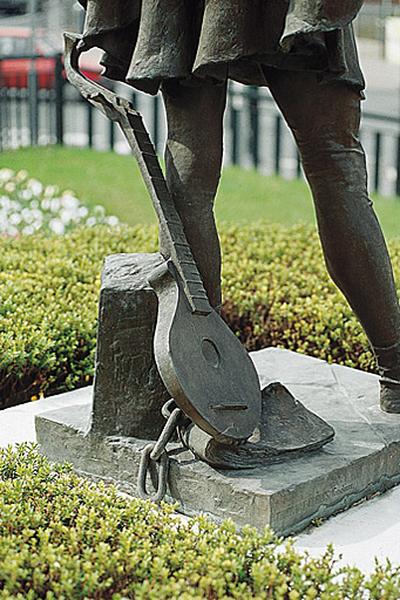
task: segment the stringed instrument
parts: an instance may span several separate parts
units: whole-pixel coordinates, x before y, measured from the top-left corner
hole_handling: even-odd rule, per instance
[[[219,441],[226,443],[240,442],[249,438],[259,422],[261,413],[261,394],[258,377],[252,362],[246,350],[210,304],[199,272],[186,238],[181,220],[169,191],[154,148],[140,115],[129,102],[103,87],[85,78],[79,71],[79,35],[65,33],[65,68],[69,81],[78,88],[82,95],[109,118],[119,124],[138,163],[161,227],[166,236],[167,257],[165,262],[152,273],[149,283],[157,295],[159,304],[154,343],[155,360],[162,380],[169,393],[176,403],[195,424]]]

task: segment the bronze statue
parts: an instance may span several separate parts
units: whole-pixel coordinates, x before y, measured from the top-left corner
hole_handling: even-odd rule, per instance
[[[268,85],[297,142],[305,173],[313,194],[319,230],[328,270],[361,321],[377,358],[381,380],[381,408],[388,412],[400,413],[400,311],[390,261],[382,232],[368,197],[365,157],[358,136],[363,83],[351,23],[362,4],[362,0],[345,0],[333,3],[328,0],[166,0],[81,0],[87,11],[81,50],[96,46],[104,50],[105,75],[153,94],[161,88],[167,112],[168,136],[165,159],[167,182],[212,306],[218,308],[221,302],[220,285],[221,256],[212,208],[220,175],[222,156],[222,123],[228,79],[254,85]],[[161,230],[161,250],[168,255],[168,242]]]

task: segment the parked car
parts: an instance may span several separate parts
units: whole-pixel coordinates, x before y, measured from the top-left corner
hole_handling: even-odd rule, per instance
[[[28,75],[33,61],[29,58],[31,51],[31,38],[32,30],[28,27],[0,27],[0,87],[28,88]],[[39,89],[50,89],[54,87],[56,58],[57,50],[47,41],[44,30],[36,30],[34,53],[38,56],[34,61],[34,67],[37,74],[38,85]],[[101,68],[95,58],[83,56],[81,60],[81,70],[89,79],[97,80],[101,79]]]

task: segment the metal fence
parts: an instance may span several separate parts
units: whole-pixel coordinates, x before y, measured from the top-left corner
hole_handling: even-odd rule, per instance
[[[33,145],[45,145],[54,144],[112,150],[123,153],[130,151],[117,126],[107,120],[80,97],[78,93],[63,77],[62,55],[54,55],[54,81],[51,88],[42,88],[36,83],[28,87],[16,83],[15,87],[0,86],[0,150],[4,150]],[[301,163],[291,134],[275,105],[267,89],[244,86],[232,83],[229,88],[228,103],[225,118],[225,164],[233,164],[256,169],[266,174],[278,174],[289,179],[302,177]],[[386,195],[400,195],[400,118],[363,112],[361,136],[367,155],[371,190]],[[164,109],[160,96],[150,97],[119,83],[115,90],[129,98],[143,115],[157,150],[162,153],[166,133]]]

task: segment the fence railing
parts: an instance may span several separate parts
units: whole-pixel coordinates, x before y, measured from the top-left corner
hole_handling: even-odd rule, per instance
[[[4,61],[0,60],[0,150],[36,145],[58,144],[128,152],[128,147],[119,129],[83,100],[76,90],[64,79],[62,58],[59,54],[51,57],[54,62],[51,79],[44,79],[40,72],[35,85],[27,86],[26,74],[22,74],[19,82],[14,76],[11,87],[2,75]],[[266,174],[278,174],[289,179],[302,177],[301,163],[292,136],[267,89],[233,84],[229,86],[227,110],[225,117],[225,163],[257,169]],[[386,195],[400,195],[400,118],[363,112],[361,136],[367,155],[371,190]],[[159,96],[150,97],[121,84],[116,84],[116,91],[129,98],[143,115],[157,150],[161,152],[164,145],[166,132],[163,104]],[[17,57],[24,60],[32,57]]]
[[[228,103],[227,124],[230,129],[229,162],[235,164],[244,164],[269,173],[274,173],[289,178],[297,178],[302,177],[301,161],[291,133],[268,91],[261,88],[253,88],[231,85]],[[400,117],[391,116],[363,111],[360,137],[367,154],[370,187],[372,191],[388,195],[400,195]]]

